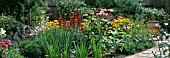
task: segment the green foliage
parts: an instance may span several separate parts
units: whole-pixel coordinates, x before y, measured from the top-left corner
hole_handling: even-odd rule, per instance
[[[165,16],[167,16],[165,11],[164,10],[164,9],[159,10],[161,9],[157,9],[153,8],[155,9],[149,8],[143,8],[144,16],[146,19],[152,20],[156,20],[161,21],[163,19],[167,19],[167,17]]]
[[[19,47],[21,50],[21,54],[25,56],[26,57],[32,58],[37,57],[35,58],[40,58],[44,57],[43,50],[43,48],[41,47],[42,46],[33,41],[27,40],[23,41],[21,41],[19,45]]]
[[[79,35],[79,32],[76,30],[70,30],[72,31],[65,29],[67,30],[53,28],[49,30],[46,30],[42,31],[36,39],[37,43],[38,41],[40,45],[42,45],[45,50],[45,54],[48,55],[45,57],[54,58],[61,58],[66,57],[64,58],[69,58],[70,54],[69,52],[73,46],[72,45],[72,41],[75,41],[81,38]]]
[[[0,6],[1,10],[0,8],[0,13],[8,13],[9,14],[16,10],[17,6],[16,8],[18,1],[14,0],[0,0]]]
[[[97,38],[92,38],[91,42],[92,48],[93,58],[102,58],[102,54],[103,53],[102,50],[103,52],[102,48],[102,44],[100,40],[97,44],[95,40]]]
[[[47,6],[48,1],[49,0],[23,0],[25,1],[22,0],[17,1],[20,3],[18,3],[20,8],[18,11],[15,11],[19,13],[17,13],[18,15],[17,16],[17,20],[22,22],[31,26],[35,26],[39,24],[38,23],[42,21],[45,15],[44,13],[46,13],[48,9],[48,6],[47,8],[48,5]]]
[[[68,19],[68,14],[72,12],[77,11],[79,9],[80,9],[81,6],[85,6],[87,5],[83,2],[78,1],[80,0],[57,0],[53,2],[56,2],[56,10],[58,13],[56,14],[61,15],[62,15],[64,19]]]
[[[18,50],[12,49],[5,49],[3,55],[2,53],[2,57],[7,58],[15,58],[13,57],[18,58],[24,58],[20,53]]]
[[[82,39],[80,42],[80,45],[76,44],[78,45],[74,44],[74,47],[76,48],[74,48],[76,52],[75,58],[87,58],[88,56],[88,49],[86,41]]]
[[[123,16],[128,17],[132,16],[136,18],[141,18],[142,14],[141,12],[143,7],[142,8],[141,0],[115,0],[116,5],[117,6],[113,8],[115,13],[119,12],[122,13]]]
[[[127,54],[125,55],[129,54],[133,54],[140,51],[144,50],[150,47],[154,46],[155,43],[154,42],[152,39],[152,37],[147,36],[150,35],[149,30],[150,29],[148,29],[146,24],[144,24],[144,20],[135,20],[134,24],[133,25],[129,31],[127,31],[127,35],[125,35],[123,39],[118,43],[116,43],[118,51],[117,49],[117,52],[120,52],[120,54]],[[137,27],[138,26],[140,27]]]
[[[106,0],[108,1],[104,0],[81,0],[84,1],[88,6],[92,7],[103,8],[111,8],[115,6],[116,6],[115,3],[115,1],[113,0]]]
[[[23,25],[18,21],[16,20],[14,16],[9,16],[11,15],[5,16],[3,13],[0,17],[0,25],[1,23],[0,28],[3,28],[8,31],[16,31],[16,28],[19,27],[20,29],[21,26],[19,25]]]

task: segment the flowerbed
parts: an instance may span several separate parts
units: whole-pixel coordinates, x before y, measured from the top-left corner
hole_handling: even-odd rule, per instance
[[[45,14],[44,10],[43,9],[43,14],[40,16],[34,14],[32,19],[30,18],[33,21],[25,20],[29,18],[21,17],[22,20],[13,19],[13,17],[14,16],[8,16],[2,15],[0,16],[2,23],[1,27],[5,29],[4,31],[2,28],[0,34],[2,39],[0,43],[1,47],[0,48],[1,57],[8,58],[63,58],[84,58],[91,57],[95,58],[114,57],[121,55],[125,55],[125,56],[137,53],[138,52],[145,50],[155,45],[155,43],[152,39],[151,32],[146,23],[147,21],[145,16],[144,13],[150,14],[152,12],[147,12],[147,8],[144,12],[139,11],[143,9],[139,3],[139,0],[129,0],[125,4],[123,0],[119,1],[117,0],[113,2],[117,4],[114,4],[108,1],[107,2],[96,0],[97,2],[96,4],[102,4],[100,5],[95,5],[93,3],[89,3],[89,6],[94,5],[94,7],[89,7],[84,3],[88,3],[88,0],[83,0],[86,2],[77,3],[81,1],[75,0],[76,2],[69,0],[69,1],[69,3],[62,3],[64,2],[68,2],[68,1],[60,0],[61,1],[57,4],[58,18],[56,19],[52,19],[47,22],[48,17]],[[41,28],[37,28],[29,27],[32,26],[38,26],[36,25],[40,24]],[[108,6],[100,2],[109,3],[110,5]],[[38,4],[33,8],[39,8]],[[28,21],[30,22],[27,26],[26,22]],[[66,7],[65,10],[61,8]],[[37,22],[36,23],[32,25],[33,22]],[[79,9],[80,5],[81,6],[83,7]],[[113,9],[112,6],[116,6]],[[159,11],[160,13],[163,12],[164,11]],[[16,25],[15,26],[16,23],[21,23]],[[5,31],[6,29],[6,31],[7,35],[6,36]],[[161,16],[165,14],[163,13],[162,13]],[[136,3],[138,5],[133,5]],[[42,25],[42,24],[46,24],[47,25]],[[33,18],[37,19],[33,20]],[[23,6],[25,5],[20,4]],[[10,20],[12,19],[15,21]],[[118,10],[121,9],[121,11]],[[69,5],[72,4],[74,5]],[[44,7],[46,6],[45,4]]]

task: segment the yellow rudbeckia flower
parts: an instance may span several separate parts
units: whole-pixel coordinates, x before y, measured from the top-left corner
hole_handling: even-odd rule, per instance
[[[59,24],[59,21],[58,20],[54,20],[54,24],[57,25]]]
[[[50,23],[49,21],[47,24],[48,27],[51,27],[52,25],[51,21]]]
[[[108,30],[107,34],[111,34],[112,30]]]

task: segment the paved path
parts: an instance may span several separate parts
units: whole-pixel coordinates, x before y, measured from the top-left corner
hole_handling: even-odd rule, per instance
[[[133,55],[127,56],[124,58],[154,58],[154,56],[152,52],[152,51],[157,53],[156,54],[156,55],[160,55],[158,44],[158,41],[155,42],[157,42],[156,46],[155,46],[151,48],[141,52]],[[164,41],[159,41],[159,43],[164,42],[168,42],[168,40]],[[164,55],[168,55],[170,53],[168,52]]]

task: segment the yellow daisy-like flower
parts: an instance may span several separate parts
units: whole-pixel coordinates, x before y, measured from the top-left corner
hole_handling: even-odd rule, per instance
[[[123,23],[119,23],[119,25],[123,25]]]
[[[112,29],[112,27],[107,27],[110,29]]]
[[[126,22],[130,22],[130,19],[128,18],[124,18],[125,23]]]
[[[123,18],[117,18],[119,20]]]
[[[108,30],[107,34],[111,34],[112,30]]]
[[[54,20],[55,24],[56,23],[60,22],[58,20]]]
[[[119,20],[114,19],[113,22],[119,22]]]
[[[80,24],[84,26],[85,24],[86,23],[82,23]]]
[[[52,26],[56,25],[54,23],[54,22],[51,22]]]
[[[118,30],[121,30],[119,27]]]
[[[116,28],[111,28],[114,30],[116,30]]]
[[[51,27],[52,25],[51,21],[50,23],[49,21],[47,24],[48,27]]]
[[[123,23],[125,21],[123,19],[119,19],[119,23]]]

